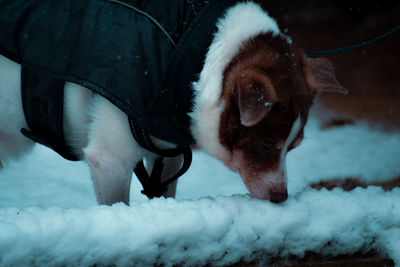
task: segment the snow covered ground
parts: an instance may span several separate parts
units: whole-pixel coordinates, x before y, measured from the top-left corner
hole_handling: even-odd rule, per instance
[[[376,186],[344,193],[341,189],[317,191],[308,187],[310,183],[330,178],[344,178],[357,176],[366,181],[385,181],[400,176],[400,133],[386,133],[361,122],[355,124],[321,130],[317,120],[311,118],[306,128],[304,144],[288,154],[289,201],[278,205],[250,198],[239,176],[231,172],[216,160],[199,151],[195,152],[192,167],[180,180],[176,199],[155,199],[150,201],[140,194],[140,184],[133,178],[131,206],[117,204],[110,207],[96,205],[88,169],[84,163],[68,162],[46,148],[38,146],[27,156],[17,161],[9,162],[0,173],[0,266],[49,265],[53,266],[84,265],[151,266],[154,262],[170,266],[174,264],[199,265],[209,263],[216,265],[233,263],[241,259],[250,261],[257,258],[293,255],[303,256],[306,250],[333,255],[376,249],[384,256],[392,258],[400,267],[400,188],[387,193]]]

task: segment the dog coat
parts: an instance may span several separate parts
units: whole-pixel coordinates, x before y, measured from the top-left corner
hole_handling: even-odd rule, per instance
[[[51,148],[66,158],[73,160],[77,158],[64,142],[63,129],[63,93],[65,82],[73,82],[81,85],[108,99],[125,113],[136,130],[176,144],[180,147],[187,147],[194,143],[190,130],[190,119],[188,114],[191,110],[193,95],[191,84],[200,72],[218,20],[227,8],[235,2],[226,0],[205,1],[201,0],[137,0],[133,1],[99,0],[0,0],[0,53],[10,59],[22,65],[21,81],[23,106],[29,129],[22,130],[26,136]]]

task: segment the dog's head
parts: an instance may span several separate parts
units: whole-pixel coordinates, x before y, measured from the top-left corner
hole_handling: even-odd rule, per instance
[[[281,202],[287,200],[287,186],[285,161],[287,152],[299,145],[303,138],[303,128],[307,121],[308,113],[314,97],[319,90],[326,90],[344,92],[345,90],[336,80],[332,64],[325,58],[309,58],[303,54],[302,50],[294,47],[285,36],[265,33],[253,38],[244,43],[239,52],[225,68],[222,89],[219,104],[222,108],[219,126],[219,141],[226,152],[215,156],[220,158],[229,167],[233,170],[239,172],[246,186],[254,197],[269,200],[273,202]]]

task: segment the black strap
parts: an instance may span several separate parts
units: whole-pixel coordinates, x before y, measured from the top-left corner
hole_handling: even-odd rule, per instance
[[[29,129],[21,128],[21,133],[26,137],[32,140],[48,147],[52,149],[68,160],[79,160],[78,156],[73,153],[71,148],[65,142],[63,128],[63,113],[64,87],[65,81],[50,76],[43,72],[29,68],[23,65],[21,71],[21,96],[24,113]]]
[[[184,161],[182,166],[180,170],[173,176],[167,180],[163,182],[161,180],[161,176],[163,167],[163,157],[159,157],[155,162],[151,175],[149,176],[142,160],[136,166],[134,170],[135,173],[141,183],[143,187],[142,193],[149,197],[149,198],[160,197],[167,191],[168,187],[171,183],[175,181],[186,172],[189,168],[191,164],[192,158],[192,152],[189,146],[183,152]]]
[[[136,123],[131,119],[129,119],[129,120],[131,131],[136,141],[144,148],[156,154],[166,157],[175,157],[184,153],[185,148],[181,147],[180,147],[173,149],[160,149],[157,147],[155,145],[152,141],[147,131],[146,131],[142,128],[138,127]]]
[[[338,53],[361,47],[371,44],[388,36],[400,29],[400,25],[396,26],[390,30],[372,39],[356,44],[340,48],[333,49],[327,50],[313,51],[307,50],[303,52],[307,55],[325,55]]]
[[[147,131],[137,126],[135,122],[131,119],[129,120],[131,131],[133,136],[140,146],[152,152],[161,156],[155,162],[151,175],[148,175],[144,165],[143,160],[137,164],[134,170],[135,173],[143,187],[142,193],[151,198],[162,196],[168,189],[168,185],[175,181],[189,169],[192,161],[192,152],[190,146],[186,147],[180,147],[173,149],[160,149],[156,147]],[[174,176],[163,182],[161,181],[161,177],[163,166],[162,162],[164,157],[176,157],[183,154],[184,160],[182,167]]]

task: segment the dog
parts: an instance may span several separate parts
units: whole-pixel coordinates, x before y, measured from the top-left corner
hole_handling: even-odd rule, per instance
[[[285,201],[288,197],[285,160],[287,152],[299,145],[303,138],[303,130],[315,95],[322,90],[346,92],[335,77],[333,65],[326,58],[309,58],[285,35],[281,33],[277,24],[258,4],[251,2],[235,4],[227,8],[216,22],[216,31],[206,52],[202,68],[187,90],[194,90],[193,104],[190,113],[190,132],[197,146],[225,163],[227,167],[241,175],[244,183],[253,197],[277,203]],[[98,203],[110,205],[117,202],[129,203],[129,191],[133,168],[140,160],[145,159],[146,169],[150,172],[158,156],[140,146],[132,135],[127,114],[103,95],[72,81],[67,81],[64,86],[63,111],[63,130],[66,142],[80,160],[86,161],[89,166]],[[31,148],[36,143],[21,134],[21,129],[29,129],[21,99],[21,64],[1,55],[0,61],[0,159],[4,161],[10,158],[16,158]],[[182,168],[182,155],[163,159],[164,168],[160,179],[165,180]],[[152,140],[157,147],[168,149],[176,147],[174,143],[152,135]],[[168,184],[168,190],[162,194],[166,197],[174,197],[177,183]]]

